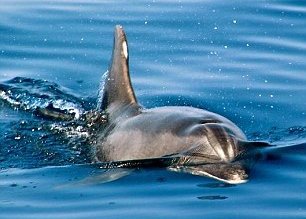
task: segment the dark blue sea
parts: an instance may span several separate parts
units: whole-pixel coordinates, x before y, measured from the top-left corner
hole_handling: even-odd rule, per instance
[[[0,219],[112,218],[306,218],[306,0],[212,1],[162,0],[143,1],[67,0],[0,0]],[[87,110],[95,109],[102,75],[107,70],[112,50],[114,26],[118,24],[122,24],[128,36],[131,79],[139,102],[146,108],[175,105],[190,106],[207,109],[227,117],[238,125],[250,140],[268,141],[277,147],[266,151],[252,168],[249,182],[237,185],[230,185],[209,178],[168,171],[162,168],[143,168],[118,172],[118,180],[111,180],[116,170],[107,171],[91,163],[90,149],[84,142],[87,133],[82,131],[82,127],[63,126],[59,121],[48,120],[33,113],[33,109],[38,106],[44,107],[50,103],[72,111],[77,116]]]

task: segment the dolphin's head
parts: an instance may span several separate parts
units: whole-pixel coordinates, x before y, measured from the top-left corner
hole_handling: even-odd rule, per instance
[[[206,158],[204,162],[215,163],[224,162],[228,163],[247,159],[250,157],[254,158],[258,155],[263,148],[272,146],[268,142],[254,141],[248,141],[242,131],[238,127],[233,124],[216,121],[205,120],[205,123],[201,121],[201,124],[195,125],[190,129],[188,134],[194,137],[196,142],[195,146],[187,152],[191,154],[195,153],[204,157],[204,153]]]
[[[193,165],[174,165],[168,168],[170,169],[170,170],[178,172],[185,172],[201,176],[207,176],[227,183],[232,184],[239,184],[247,182],[249,177],[249,170],[246,166],[242,165],[239,161],[234,163],[217,163],[213,164]]]
[[[205,124],[197,128],[197,133],[190,133],[197,143],[196,146],[185,152],[178,162],[178,165],[171,167],[171,170],[193,173],[194,175],[207,176],[232,184],[237,184],[247,182],[249,175],[249,166],[247,162],[241,158],[244,153],[244,149],[241,150],[240,142],[223,127],[216,124]]]
[[[192,139],[192,143],[194,146],[184,153],[184,154],[193,158],[188,162],[197,163],[218,163],[222,162],[229,163],[235,161],[237,157],[239,157],[242,152],[240,146],[240,141],[237,137],[236,131],[228,128],[226,124],[215,122],[208,122],[210,123],[192,125],[190,129],[187,129],[187,132],[184,133],[188,139]]]
[[[235,135],[232,130],[222,124],[214,123],[210,123],[212,124],[205,124],[203,127],[205,133],[203,138],[206,139],[206,142],[212,150],[212,153],[216,155],[218,157],[219,161],[226,162],[231,162],[235,160],[236,158],[240,153],[239,141]]]
[[[196,144],[194,147],[184,153],[178,164],[170,169],[186,172],[190,172],[193,174],[207,176],[229,183],[234,184],[244,183],[248,180],[250,169],[258,158],[260,153],[259,149],[263,147],[269,146],[269,144],[265,142],[250,142],[243,138],[245,136],[239,136],[239,131],[229,127],[225,124],[211,121],[204,124],[195,125],[189,133],[195,140]]]

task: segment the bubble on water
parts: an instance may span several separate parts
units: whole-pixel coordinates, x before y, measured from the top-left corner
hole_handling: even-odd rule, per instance
[[[21,136],[15,136],[14,140],[15,139],[16,140],[20,140],[21,138]]]

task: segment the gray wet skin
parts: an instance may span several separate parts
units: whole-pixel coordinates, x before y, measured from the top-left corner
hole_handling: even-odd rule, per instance
[[[244,134],[237,126],[227,119],[217,114],[205,110],[189,107],[162,107],[150,109],[143,109],[138,103],[131,84],[129,73],[129,57],[126,36],[121,26],[116,26],[114,34],[114,44],[112,57],[104,87],[103,96],[99,110],[104,111],[108,114],[108,123],[106,128],[99,131],[98,137],[96,140],[96,161],[103,162],[119,161],[141,159],[156,158],[173,155],[178,155],[182,157],[178,165],[171,167],[172,170],[189,172],[193,174],[209,176],[224,181],[232,183],[244,182],[248,176],[240,163],[233,164],[237,157],[244,153],[246,149],[244,144],[240,142],[246,142],[246,138]]]

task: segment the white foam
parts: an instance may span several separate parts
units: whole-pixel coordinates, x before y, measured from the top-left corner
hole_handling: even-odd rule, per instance
[[[75,114],[75,119],[79,119],[81,114],[83,113],[81,108],[80,110],[75,104],[70,102],[66,102],[65,100],[60,99],[58,100],[53,101],[53,105],[56,109],[57,108],[64,110],[68,110],[69,113]]]
[[[69,127],[65,127],[59,124],[52,124],[50,127],[51,130],[55,130],[59,132],[63,133],[69,138],[77,138],[81,137],[84,138],[88,138],[90,136],[88,132],[81,126],[74,127],[70,126]]]
[[[0,94],[0,98],[2,98],[2,99],[7,101],[9,103],[13,105],[15,105],[19,106],[21,103],[17,101],[16,101],[10,97],[10,96],[5,93],[7,92],[1,91]]]

